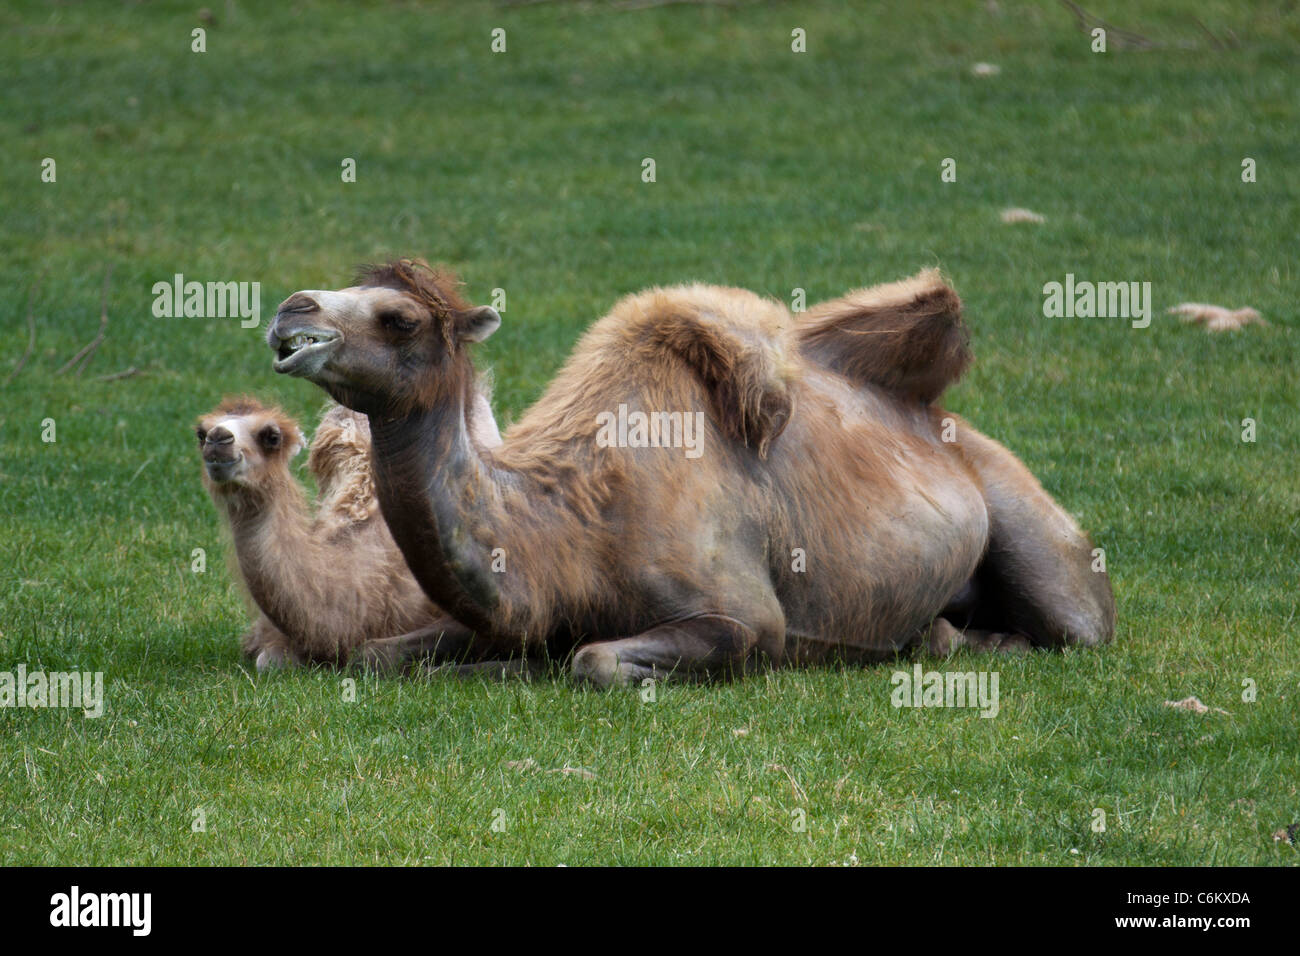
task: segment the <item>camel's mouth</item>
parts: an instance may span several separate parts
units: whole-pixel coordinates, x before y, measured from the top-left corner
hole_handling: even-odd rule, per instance
[[[319,329],[304,329],[283,338],[277,338],[276,355],[273,365],[275,372],[301,377],[311,377],[318,373],[331,353],[341,340],[339,334],[331,330]]]
[[[205,458],[204,463],[209,479],[215,484],[225,484],[231,482],[242,473],[243,457],[240,455],[234,458]]]

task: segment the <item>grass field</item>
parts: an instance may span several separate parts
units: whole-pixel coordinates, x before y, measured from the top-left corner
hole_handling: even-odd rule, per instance
[[[562,2],[521,6],[318,3],[213,5],[214,23],[196,20],[197,4],[7,4],[0,14],[0,381],[19,363],[34,316],[35,350],[0,396],[0,670],[103,671],[107,712],[0,709],[0,863],[302,863],[1295,864],[1298,851],[1271,834],[1300,819],[1300,666],[1296,614],[1300,514],[1296,249],[1300,249],[1297,74],[1300,12],[1284,3],[1197,3],[1196,20],[1176,2],[1103,3],[1094,12],[1160,43],[1156,49],[1098,52],[1057,3],[671,5],[636,11]],[[800,287],[811,302],[938,264],[964,297],[978,362],[946,404],[1010,446],[1104,548],[1121,613],[1116,642],[1100,651],[993,660],[961,655],[940,668],[1000,672],[1000,713],[891,707],[891,667],[776,673],[725,686],[660,687],[657,698],[576,690],[561,679],[507,683],[366,679],[346,703],[339,673],[321,670],[257,676],[237,651],[249,618],[224,563],[219,519],[201,487],[191,422],[228,392],[254,392],[314,424],[323,396],[310,384],[273,375],[263,336],[276,302],[296,289],[342,286],[355,264],[396,253],[423,255],[458,268],[474,302],[506,290],[505,324],[479,355],[496,374],[499,417],[513,419],[539,394],[584,327],[627,291],[690,279],[735,284],[787,300]],[[1098,281],[1150,281],[1156,316],[1145,330],[1123,318],[1045,319],[1042,286],[1070,274]],[[262,322],[153,317],[151,286],[178,273],[194,281],[260,281]],[[1272,325],[1212,337],[1163,313],[1184,299],[1257,307]],[[57,371],[98,330],[101,288],[109,265],[106,337],[82,376]],[[1192,714],[1163,706],[1192,694],[1227,713]],[[1041,212],[1044,224],[1002,225],[1009,205]],[[191,52],[193,28],[206,27],[206,53]],[[792,29],[806,30],[807,53],[791,52]],[[207,549],[207,572],[191,572],[193,549]],[[507,52],[490,52],[496,27],[506,29]],[[941,181],[943,159],[956,159],[957,182]],[[341,182],[343,159],[356,159],[356,182]],[[56,183],[41,182],[44,158],[56,160]],[[655,159],[656,182],[642,182],[642,159]]]

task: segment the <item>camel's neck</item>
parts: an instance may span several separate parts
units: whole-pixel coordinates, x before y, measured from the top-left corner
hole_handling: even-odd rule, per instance
[[[308,503],[302,489],[289,474],[276,477],[270,486],[223,495],[222,500],[230,522],[237,559],[249,592],[259,607],[275,625],[287,634],[300,633],[328,611],[321,606],[317,585],[319,569],[313,559],[317,550]]]
[[[397,418],[371,417],[372,447],[376,487],[383,515],[414,576],[431,599],[465,625],[485,635],[497,633],[499,593],[491,571],[493,545],[490,533],[492,505],[497,498],[492,471],[479,456],[472,419],[476,396],[470,371],[461,387],[454,388],[436,407]]]

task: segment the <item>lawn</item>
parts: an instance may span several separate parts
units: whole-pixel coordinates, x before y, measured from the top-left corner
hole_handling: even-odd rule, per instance
[[[48,864],[410,863],[505,864],[1296,864],[1297,850],[1272,834],[1300,819],[1300,662],[1296,616],[1300,546],[1297,302],[1300,201],[1295,73],[1300,17],[1293,5],[1159,2],[1096,3],[1095,14],[1152,39],[1155,48],[1097,52],[1062,4],[979,3],[706,5],[302,3],[286,5],[158,3],[6,4],[0,15],[0,382],[20,364],[33,318],[35,349],[0,393],[0,671],[103,671],[106,711],[0,708],[0,862]],[[258,676],[237,650],[249,617],[226,566],[219,518],[201,486],[191,423],[229,392],[256,393],[314,425],[323,401],[314,385],[273,375],[263,335],[276,303],[296,289],[340,287],[358,262],[415,254],[456,267],[476,303],[505,290],[504,325],[479,354],[495,375],[498,416],[508,422],[538,396],[583,329],[628,291],[692,279],[741,286],[788,301],[801,288],[810,302],[940,265],[964,298],[977,363],[945,403],[1012,448],[1104,549],[1121,615],[1115,642],[1098,651],[993,659],[962,654],[934,668],[999,671],[1000,710],[893,708],[892,666],[777,672],[730,684],[600,694],[554,680],[361,679],[351,700],[341,674],[323,669]],[[180,272],[187,280],[260,282],[261,327],[244,329],[237,318],[155,318],[152,287]],[[1042,287],[1065,278],[1151,282],[1154,318],[1045,318]],[[1257,308],[1271,324],[1214,336],[1164,313],[1186,299]],[[105,339],[81,374],[59,368],[96,334],[108,268]],[[1002,224],[1005,207],[1031,208],[1044,223]],[[1224,712],[1192,713],[1164,705],[1191,695]]]

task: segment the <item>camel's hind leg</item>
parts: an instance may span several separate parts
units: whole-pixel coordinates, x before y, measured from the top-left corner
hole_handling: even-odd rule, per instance
[[[632,684],[645,679],[704,680],[742,673],[751,654],[760,644],[759,634],[753,628],[732,617],[719,614],[700,614],[681,621],[658,626],[633,637],[588,644],[579,649],[573,658],[572,673],[576,680],[602,687]]]
[[[1116,615],[1114,599],[1107,573],[1096,569],[1092,543],[1018,459],[1004,447],[959,420],[956,446],[981,483],[990,518],[990,541],[987,555],[976,576],[977,600],[969,624],[978,629],[1025,634],[1037,646],[1100,645],[1113,637]]]

